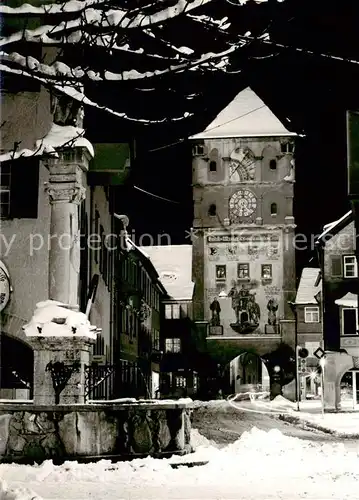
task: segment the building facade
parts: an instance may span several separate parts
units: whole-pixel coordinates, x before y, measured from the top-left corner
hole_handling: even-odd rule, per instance
[[[251,89],[247,87],[217,117],[204,132],[191,137],[193,144],[193,197],[194,201],[193,244],[193,279],[196,283],[194,298],[194,316],[196,321],[206,321],[208,325],[207,347],[214,356],[222,352],[222,364],[244,351],[251,350],[262,356],[277,349],[282,342],[294,346],[294,321],[288,302],[295,298],[295,223],[293,214],[294,184],[294,133],[289,132]],[[228,354],[223,356],[224,348]]]
[[[195,326],[193,320],[193,314],[192,305],[194,285],[192,278],[192,245],[168,245],[166,246],[150,246],[142,248],[149,257],[157,271],[161,281],[167,292],[167,297],[163,297],[162,305],[163,309],[163,319],[161,326],[160,348],[162,353],[160,367],[160,390],[161,398],[196,397],[199,390],[199,359],[197,350]]]
[[[297,347],[308,349],[308,356],[305,360],[305,366],[298,366],[298,376],[300,377],[301,399],[306,399],[319,396],[320,389],[319,364],[319,360],[313,353],[319,348],[324,348],[323,335],[322,308],[322,284],[320,268],[304,268],[301,275],[295,301],[297,342]]]
[[[322,233],[317,240],[317,247],[322,276],[323,286],[322,294],[323,300],[323,322],[325,357],[325,366],[324,370],[325,380],[324,388],[325,402],[328,409],[338,409],[344,405],[357,408],[359,400],[359,343],[358,310],[358,274],[356,254],[356,234],[353,215],[350,211],[338,220],[325,226]]]

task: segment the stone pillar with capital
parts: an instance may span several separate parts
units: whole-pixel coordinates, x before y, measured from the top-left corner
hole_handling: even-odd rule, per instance
[[[51,209],[51,218],[50,233],[48,241],[49,253],[49,299],[59,301],[66,304],[78,305],[78,293],[80,258],[79,205],[85,197],[86,189],[85,172],[87,171],[91,155],[88,149],[83,147],[77,147],[66,151],[58,152],[57,158],[51,158],[46,162],[49,169],[49,182],[46,189],[50,199]]]

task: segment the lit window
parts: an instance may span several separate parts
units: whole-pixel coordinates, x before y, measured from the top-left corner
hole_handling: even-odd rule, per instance
[[[216,280],[221,281],[226,279],[226,265],[216,265]]]
[[[320,321],[319,308],[319,307],[314,306],[316,307],[305,307],[305,323],[317,323]]]
[[[344,256],[344,277],[347,278],[353,278],[357,277],[357,266],[356,257],[354,256]]]
[[[168,352],[177,353],[181,352],[181,340],[178,338],[169,338],[165,339],[165,351]]]
[[[238,264],[237,273],[238,271],[238,278],[242,279],[249,278],[249,264],[247,263],[240,263],[242,264]]]
[[[10,189],[11,171],[9,163],[2,163],[0,170],[0,218],[8,218],[10,214]]]
[[[261,273],[262,279],[272,279],[272,265],[270,264],[265,264],[263,265],[262,266]]]
[[[184,376],[180,375],[176,375],[175,378],[175,387],[184,388],[186,388],[187,384],[186,378]]]
[[[179,319],[180,317],[180,305],[178,304],[166,304],[165,307],[165,318],[168,319]]]
[[[357,308],[343,308],[342,311],[342,335],[354,335],[358,334],[358,317]]]

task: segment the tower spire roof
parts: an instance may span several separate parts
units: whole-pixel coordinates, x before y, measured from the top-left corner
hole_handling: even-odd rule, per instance
[[[288,130],[280,121],[269,108],[249,86],[238,94],[217,116],[207,127],[204,131],[190,137],[190,139],[232,138],[241,137],[249,137],[296,136],[297,134]]]

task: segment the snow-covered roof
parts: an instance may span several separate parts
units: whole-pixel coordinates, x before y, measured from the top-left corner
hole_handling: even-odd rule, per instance
[[[319,241],[329,234],[333,236],[341,229],[343,224],[344,224],[344,228],[347,221],[347,223],[351,222],[353,214],[352,215],[352,210],[350,210],[343,216],[339,219],[323,226],[323,232],[318,236],[317,241]]]
[[[36,141],[35,147],[33,150],[29,149],[20,149],[8,152],[0,155],[0,162],[10,161],[22,157],[41,156],[46,154],[57,157],[56,149],[65,147],[69,148],[82,147],[87,149],[92,157],[94,156],[94,150],[92,145],[88,140],[83,137],[84,133],[84,129],[72,126],[61,126],[53,123],[48,133],[42,138]]]
[[[168,245],[166,246],[147,246],[141,248],[149,257],[157,271],[161,282],[167,291],[170,297],[175,300],[192,300],[194,288],[194,284],[192,280],[192,245]]]
[[[315,298],[322,288],[320,284],[316,286],[320,272],[320,268],[304,268],[301,276],[297,292],[295,304],[318,304],[318,302]]]
[[[357,294],[354,294],[350,292],[349,292],[341,298],[336,300],[335,299],[335,304],[340,305],[338,306],[351,307],[356,308],[358,304],[358,298]]]
[[[245,137],[296,136],[297,134],[287,130],[284,126],[268,107],[250,87],[248,87],[236,95],[231,103],[220,112],[214,120],[203,132],[191,136],[190,139],[232,138],[237,137]]]

